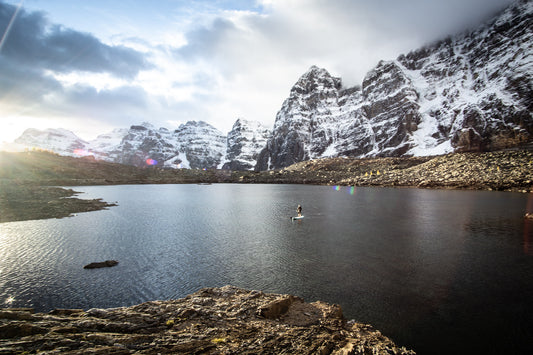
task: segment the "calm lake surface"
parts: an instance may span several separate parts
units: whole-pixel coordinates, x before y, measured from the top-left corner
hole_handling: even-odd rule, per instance
[[[339,187],[292,185],[257,185],[216,184],[212,185],[143,185],[75,187],[82,198],[99,198],[120,204],[107,210],[80,214],[72,218],[0,223],[0,307],[33,307],[42,312],[57,308],[82,308],[128,306],[150,300],[180,298],[201,288],[230,284],[244,288],[299,295],[307,301],[321,300],[340,304],[347,318],[371,324],[398,343],[423,354],[446,353],[530,353],[533,346],[533,221],[523,219],[525,212],[533,210],[533,195],[503,192]],[[107,259],[119,260],[119,266],[85,271],[84,264]],[[303,206],[304,220],[291,222],[290,218],[299,203]]]

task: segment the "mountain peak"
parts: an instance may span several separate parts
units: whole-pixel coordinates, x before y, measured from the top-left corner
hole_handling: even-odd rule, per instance
[[[312,66],[307,72],[302,75],[294,85],[291,90],[291,95],[308,95],[318,91],[323,91],[327,89],[336,91],[340,89],[342,85],[341,79],[337,77],[333,77],[326,69],[320,68],[316,66]]]

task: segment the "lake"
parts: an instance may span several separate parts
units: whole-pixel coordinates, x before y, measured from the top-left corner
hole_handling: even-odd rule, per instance
[[[70,218],[6,223],[0,224],[0,307],[33,307],[39,312],[57,308],[82,308],[128,306],[150,300],[180,298],[201,288],[230,284],[243,288],[298,295],[309,302],[317,300],[340,304],[347,318],[371,324],[398,343],[423,354],[454,353],[526,353],[533,347],[533,221],[524,219],[525,212],[533,210],[533,194],[502,192],[282,185],[215,184],[211,185],[139,185],[75,187],[81,198],[102,198],[108,202],[118,202],[119,206],[102,211],[82,213]],[[91,270],[82,269],[86,263],[114,259],[120,262],[116,267]],[[303,206],[304,220],[290,221],[298,204]]]

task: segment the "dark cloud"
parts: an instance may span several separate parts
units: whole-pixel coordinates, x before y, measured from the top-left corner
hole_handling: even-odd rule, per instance
[[[134,78],[140,70],[151,68],[144,54],[122,46],[110,46],[103,43],[92,35],[80,32],[57,25],[51,25],[47,20],[44,14],[40,12],[34,12],[28,13],[22,8],[17,15],[1,49],[0,56],[21,66],[65,73],[76,71],[81,71],[99,73],[105,72],[121,78]],[[4,32],[16,11],[16,7],[5,3],[0,3],[0,31]]]
[[[340,28],[350,28],[349,23],[353,24],[352,28],[367,29],[379,35],[396,37],[403,36],[413,36],[421,43],[440,39],[472,28],[487,20],[516,0],[448,0],[444,1],[412,0],[399,1],[383,0],[368,1],[356,0],[338,0],[333,3],[325,0],[315,0],[309,5],[314,7],[313,12],[319,13],[324,20],[334,20]]]
[[[62,90],[61,84],[55,79],[47,75],[43,74],[42,70],[30,67],[22,66],[6,59],[0,56],[0,97],[2,100],[2,105],[13,105],[18,104],[25,106],[28,102],[35,103],[41,102],[44,95]]]
[[[123,46],[111,46],[103,43],[93,35],[73,30],[63,26],[50,24],[43,12],[30,12],[20,9],[9,31],[6,30],[16,11],[16,7],[0,1],[0,36],[6,33],[5,40],[0,49],[0,101],[4,114],[25,115],[36,117],[56,117],[71,120],[85,121],[91,119],[118,125],[127,124],[132,117],[137,120],[144,120],[149,106],[147,93],[140,87],[126,85],[109,89],[100,90],[85,84],[65,85],[56,78],[55,74],[84,73],[98,74],[103,73],[122,79],[133,80],[140,71],[152,68],[152,64],[147,61],[145,54]]]

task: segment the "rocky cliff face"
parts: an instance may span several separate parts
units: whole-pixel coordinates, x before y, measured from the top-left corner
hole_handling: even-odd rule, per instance
[[[231,131],[227,134],[227,145],[225,162],[222,169],[237,170],[249,170],[253,169],[257,161],[259,152],[263,149],[270,135],[270,131],[258,122],[238,119],[233,126]]]
[[[417,89],[419,109],[422,119],[419,131],[413,134],[412,143],[422,149],[449,141],[452,148],[456,151],[478,151],[499,149],[517,145],[530,140],[533,134],[533,85],[533,3],[529,1],[521,1],[510,7],[488,25],[465,35],[449,38],[434,45],[399,57],[397,61]],[[432,132],[432,136],[424,139],[421,132]]]
[[[331,156],[375,157],[380,156],[415,156],[441,154],[457,151],[483,151],[515,146],[533,139],[532,101],[533,95],[533,40],[532,36],[533,6],[532,1],[519,1],[511,6],[492,21],[474,31],[447,39],[389,61],[382,61],[365,76],[361,87],[343,88],[340,79],[331,76],[326,70],[313,67],[298,80],[277,115],[272,136],[259,156],[256,171],[284,167],[300,161]]]
[[[260,154],[258,158],[258,163],[259,170],[276,167],[287,166],[299,161],[313,159],[322,154],[333,139],[340,121],[338,104],[341,87],[341,82],[339,78],[332,77],[327,71],[313,66],[297,82],[290,91],[290,95],[284,102],[281,109],[277,114],[272,136],[268,141],[266,147]]]

